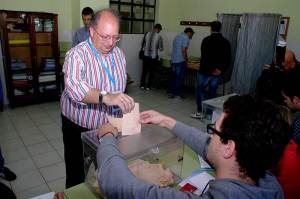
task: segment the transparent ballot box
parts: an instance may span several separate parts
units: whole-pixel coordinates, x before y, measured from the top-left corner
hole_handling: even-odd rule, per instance
[[[117,142],[120,150],[127,161],[130,169],[137,177],[151,183],[153,179],[147,179],[147,177],[154,178],[156,176],[161,179],[156,169],[164,170],[162,176],[167,176],[167,184],[163,178],[158,185],[163,187],[168,186],[176,186],[181,179],[182,166],[183,160],[184,145],[182,141],[177,138],[167,130],[163,128],[155,126],[149,126],[147,125],[142,127],[142,132],[139,134],[132,135],[119,138]],[[95,169],[97,168],[97,163],[96,159],[97,147],[99,143],[96,135],[96,131],[90,131],[82,133],[82,138],[84,154],[84,164],[86,177],[86,181],[90,188],[95,192],[97,196],[102,197],[98,192]],[[136,169],[142,167],[147,169],[139,172]],[[138,176],[136,175],[140,173],[144,173],[146,175]],[[149,169],[150,168],[155,168],[155,170]]]

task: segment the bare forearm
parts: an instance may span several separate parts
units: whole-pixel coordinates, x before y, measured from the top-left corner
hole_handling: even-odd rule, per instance
[[[169,129],[173,129],[174,125],[175,127],[176,121],[176,120],[170,117],[166,117],[161,124],[161,126]]]

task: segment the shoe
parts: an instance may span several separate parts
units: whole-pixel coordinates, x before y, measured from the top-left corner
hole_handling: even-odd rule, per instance
[[[4,167],[2,173],[0,173],[0,177],[4,179],[4,180],[11,181],[15,180],[16,178],[16,177],[15,173],[11,171],[11,170],[6,167]]]
[[[147,91],[152,90],[148,87],[147,86],[145,90]]]
[[[194,113],[190,115],[190,117],[198,119],[203,119],[206,117],[200,112],[196,112],[198,113]]]
[[[141,87],[140,85],[140,89],[143,90],[146,88],[142,86]]]

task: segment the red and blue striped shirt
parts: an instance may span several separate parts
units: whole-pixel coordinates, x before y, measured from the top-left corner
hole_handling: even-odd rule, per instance
[[[125,91],[126,83],[126,62],[124,52],[117,47],[114,47],[110,53],[106,56],[96,52],[97,56],[93,50],[94,47],[89,37],[88,40],[79,44],[67,52],[63,67],[65,86],[60,102],[62,114],[70,120],[80,126],[90,129],[95,129],[107,122],[108,107],[103,104],[86,104],[81,102],[89,90],[96,89],[100,91],[106,91],[110,93],[119,93]],[[114,82],[112,82],[107,72],[108,70],[113,78]]]

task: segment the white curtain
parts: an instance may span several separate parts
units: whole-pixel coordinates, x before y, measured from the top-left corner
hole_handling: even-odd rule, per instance
[[[241,94],[245,94],[253,92],[255,89],[256,82],[262,70],[264,65],[272,62],[276,43],[276,39],[279,21],[281,16],[280,14],[262,14],[246,13],[242,14],[241,21],[241,25],[238,38],[235,61],[231,81],[232,79],[232,91]]]

